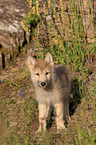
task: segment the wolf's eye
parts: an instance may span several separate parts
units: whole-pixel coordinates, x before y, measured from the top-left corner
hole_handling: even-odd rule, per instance
[[[39,76],[39,73],[36,73],[37,76]]]
[[[49,73],[50,72],[46,72],[45,75],[48,75]]]

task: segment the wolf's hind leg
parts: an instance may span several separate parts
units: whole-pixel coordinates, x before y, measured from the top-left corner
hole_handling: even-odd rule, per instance
[[[65,99],[67,100],[64,100],[64,116],[63,114],[65,120],[66,117],[69,117],[69,99]]]

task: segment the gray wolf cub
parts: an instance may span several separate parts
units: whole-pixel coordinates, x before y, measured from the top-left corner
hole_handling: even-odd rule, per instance
[[[30,56],[26,59],[26,63],[28,66],[31,74],[31,78],[35,88],[36,101],[37,100],[39,104],[39,127],[38,132],[45,131],[46,129],[46,119],[47,119],[50,106],[53,105],[55,109],[56,113],[56,118],[57,130],[65,128],[63,119],[68,115],[69,115],[69,104],[70,86],[71,82],[70,79],[70,75],[69,71],[65,66],[61,64],[57,65],[54,65],[52,55],[49,53],[47,53],[44,60],[40,59],[36,59]]]

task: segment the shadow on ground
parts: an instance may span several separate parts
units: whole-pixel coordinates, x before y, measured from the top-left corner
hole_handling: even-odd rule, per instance
[[[81,98],[79,90],[79,83],[77,79],[73,79],[71,82],[71,94],[69,102],[69,112],[71,117],[74,113],[76,109],[81,102]]]

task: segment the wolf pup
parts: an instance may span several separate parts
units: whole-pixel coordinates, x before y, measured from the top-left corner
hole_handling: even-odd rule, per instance
[[[39,127],[38,132],[45,131],[46,129],[46,119],[47,119],[50,106],[52,105],[55,107],[56,115],[56,120],[57,130],[62,129],[66,129],[64,125],[64,120],[63,120],[68,114],[69,116],[69,104],[70,86],[70,75],[69,71],[65,66],[61,64],[57,65],[54,65],[53,59],[51,54],[49,53],[47,53],[46,57],[45,55],[45,60],[40,59],[36,59],[30,56],[26,59],[26,62],[28,66],[31,73],[31,78],[35,88],[36,98],[37,102],[38,100],[39,108]]]

